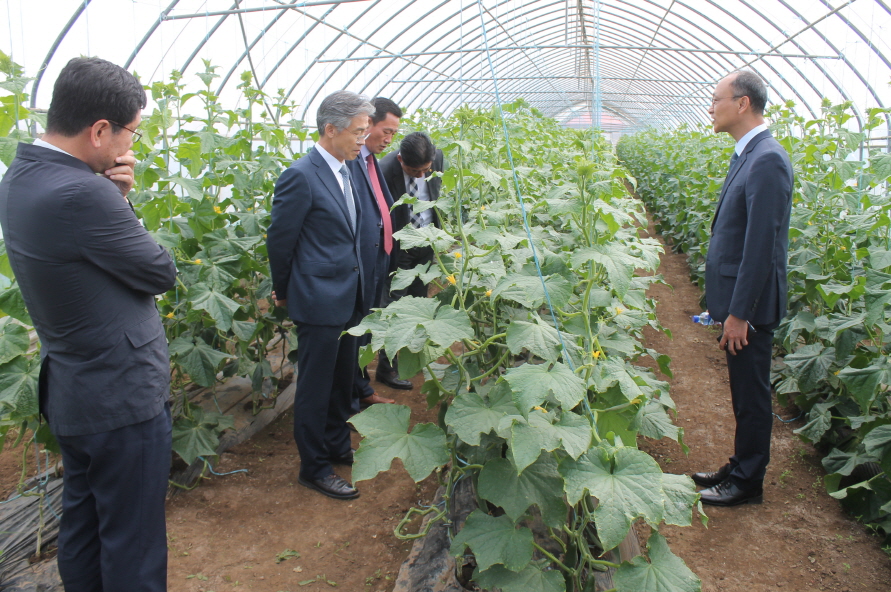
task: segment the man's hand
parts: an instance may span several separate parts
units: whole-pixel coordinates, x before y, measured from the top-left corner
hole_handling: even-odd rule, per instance
[[[116,165],[112,168],[105,171],[105,176],[114,182],[118,187],[125,198],[129,193],[135,182],[135,167],[136,161],[133,150],[129,150],[126,154],[115,159]]]
[[[723,334],[719,344],[719,348],[729,352],[730,354],[735,355],[744,347],[748,345],[747,337],[748,329],[748,321],[729,315],[723,324]]]
[[[275,291],[272,291],[272,298],[276,307],[287,308],[287,300],[279,300],[277,299]]]

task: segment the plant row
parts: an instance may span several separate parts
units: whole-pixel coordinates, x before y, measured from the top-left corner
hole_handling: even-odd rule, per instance
[[[825,450],[826,489],[850,511],[889,537],[891,533],[891,365],[889,361],[891,282],[891,156],[886,149],[871,148],[867,138],[884,127],[889,110],[872,109],[865,113],[860,132],[849,131],[855,121],[850,102],[836,105],[824,101],[821,118],[808,120],[796,114],[792,103],[770,107],[767,114],[772,133],[790,154],[795,176],[789,247],[789,312],[776,332],[775,345],[783,363],[775,364],[771,378],[781,404],[792,400],[805,414],[805,424],[795,432]],[[637,180],[637,191],[658,218],[657,228],[677,249],[688,255],[693,281],[704,288],[704,268],[713,214],[734,145],[727,135],[716,136],[709,130],[684,127],[672,132],[649,131],[622,138],[617,153]]]
[[[479,505],[460,532],[453,532],[453,553],[473,557],[477,585],[509,592],[594,590],[594,572],[616,567],[616,590],[627,592],[699,591],[699,581],[671,551],[657,530],[661,523],[690,525],[697,495],[688,477],[663,474],[655,461],[635,446],[637,435],[683,440],[668,412],[674,408],[666,383],[635,363],[642,356],[652,357],[667,374],[669,359],[641,345],[643,326],[661,329],[645,289],[659,277],[636,275],[635,271],[655,272],[662,247],[637,233],[646,218],[642,204],[625,192],[626,173],[601,135],[567,130],[520,102],[506,107],[506,114],[461,108],[448,118],[421,110],[404,127],[430,130],[451,165],[443,176],[443,197],[436,202],[444,228],[402,229],[397,235],[404,247],[431,245],[436,255],[432,266],[397,272],[393,287],[406,286],[417,276],[439,287],[436,298],[404,298],[369,316],[354,332],[372,332],[372,343],[361,355],[365,364],[381,346],[398,355],[403,378],[424,371],[427,403],[439,409],[438,423],[411,425],[407,406],[376,405],[352,420],[364,437],[354,465],[353,480],[370,479],[398,457],[415,481],[434,473],[446,487],[445,505],[428,509],[432,524],[447,517],[455,485],[462,479],[472,480]],[[300,121],[289,118],[293,105],[255,89],[248,73],[242,78],[240,108],[225,108],[211,91],[216,68],[207,62],[197,92],[190,92],[179,74],[148,87],[154,108],[143,120],[133,200],[136,213],[153,236],[174,255],[179,272],[177,287],[157,299],[170,347],[175,408],[174,449],[187,461],[212,453],[232,418],[188,404],[189,384],[215,389],[221,379],[237,375],[251,379],[258,408],[275,394],[278,380],[266,356],[274,346],[287,356],[298,346],[290,328],[266,302],[271,289],[265,240],[275,180],[313,137]],[[37,442],[53,444],[35,416],[39,356],[29,341],[30,320],[4,254],[0,256],[0,271],[10,282],[0,299],[0,396],[0,435],[35,433]],[[0,55],[7,96],[0,98],[0,158],[10,163],[17,141],[31,141],[31,123],[43,126],[42,116],[24,108],[28,80],[14,63]],[[653,526],[648,557],[616,565],[600,558],[626,537],[637,519]]]

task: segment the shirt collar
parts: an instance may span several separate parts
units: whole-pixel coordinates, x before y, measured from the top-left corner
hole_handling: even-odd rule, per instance
[[[33,143],[34,146],[36,146],[54,150],[73,157],[74,156],[64,150],[41,139],[36,139]]]
[[[759,124],[752,129],[737,142],[735,147],[735,151],[738,156],[741,156],[747,145],[751,140],[753,138],[760,133],[768,129],[767,124]]]
[[[329,166],[335,173],[339,173],[340,169],[345,163],[340,161],[333,156],[320,145],[315,143],[315,147]]]
[[[360,155],[363,160],[363,161],[367,161],[368,156],[371,154],[370,150],[364,145],[362,145],[360,149]]]

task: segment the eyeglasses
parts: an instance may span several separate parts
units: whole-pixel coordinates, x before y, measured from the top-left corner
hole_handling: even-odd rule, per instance
[[[142,137],[141,133],[135,130],[129,128],[112,120],[106,120],[115,126],[119,127],[131,132],[133,134],[132,141],[134,144],[140,141]]]
[[[352,134],[357,137],[356,138],[357,142],[360,141],[364,141],[372,134],[368,133],[362,134],[360,130],[360,132],[356,132],[350,131],[351,135]]]
[[[738,99],[743,97],[741,96],[732,96],[728,97],[725,97],[713,98],[710,105],[714,106],[720,101],[726,99]]]

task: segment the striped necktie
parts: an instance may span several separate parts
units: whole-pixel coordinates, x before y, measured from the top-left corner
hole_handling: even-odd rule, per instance
[[[349,214],[352,229],[355,231],[356,225],[356,207],[352,191],[350,180],[350,174],[347,167],[344,163],[339,171],[343,179],[343,188],[344,196]]]
[[[411,222],[414,228],[421,228],[424,224],[423,225],[422,213],[415,213],[413,212],[411,216]],[[417,197],[417,183],[415,178],[411,177],[409,182],[408,189],[408,195],[411,197]]]

